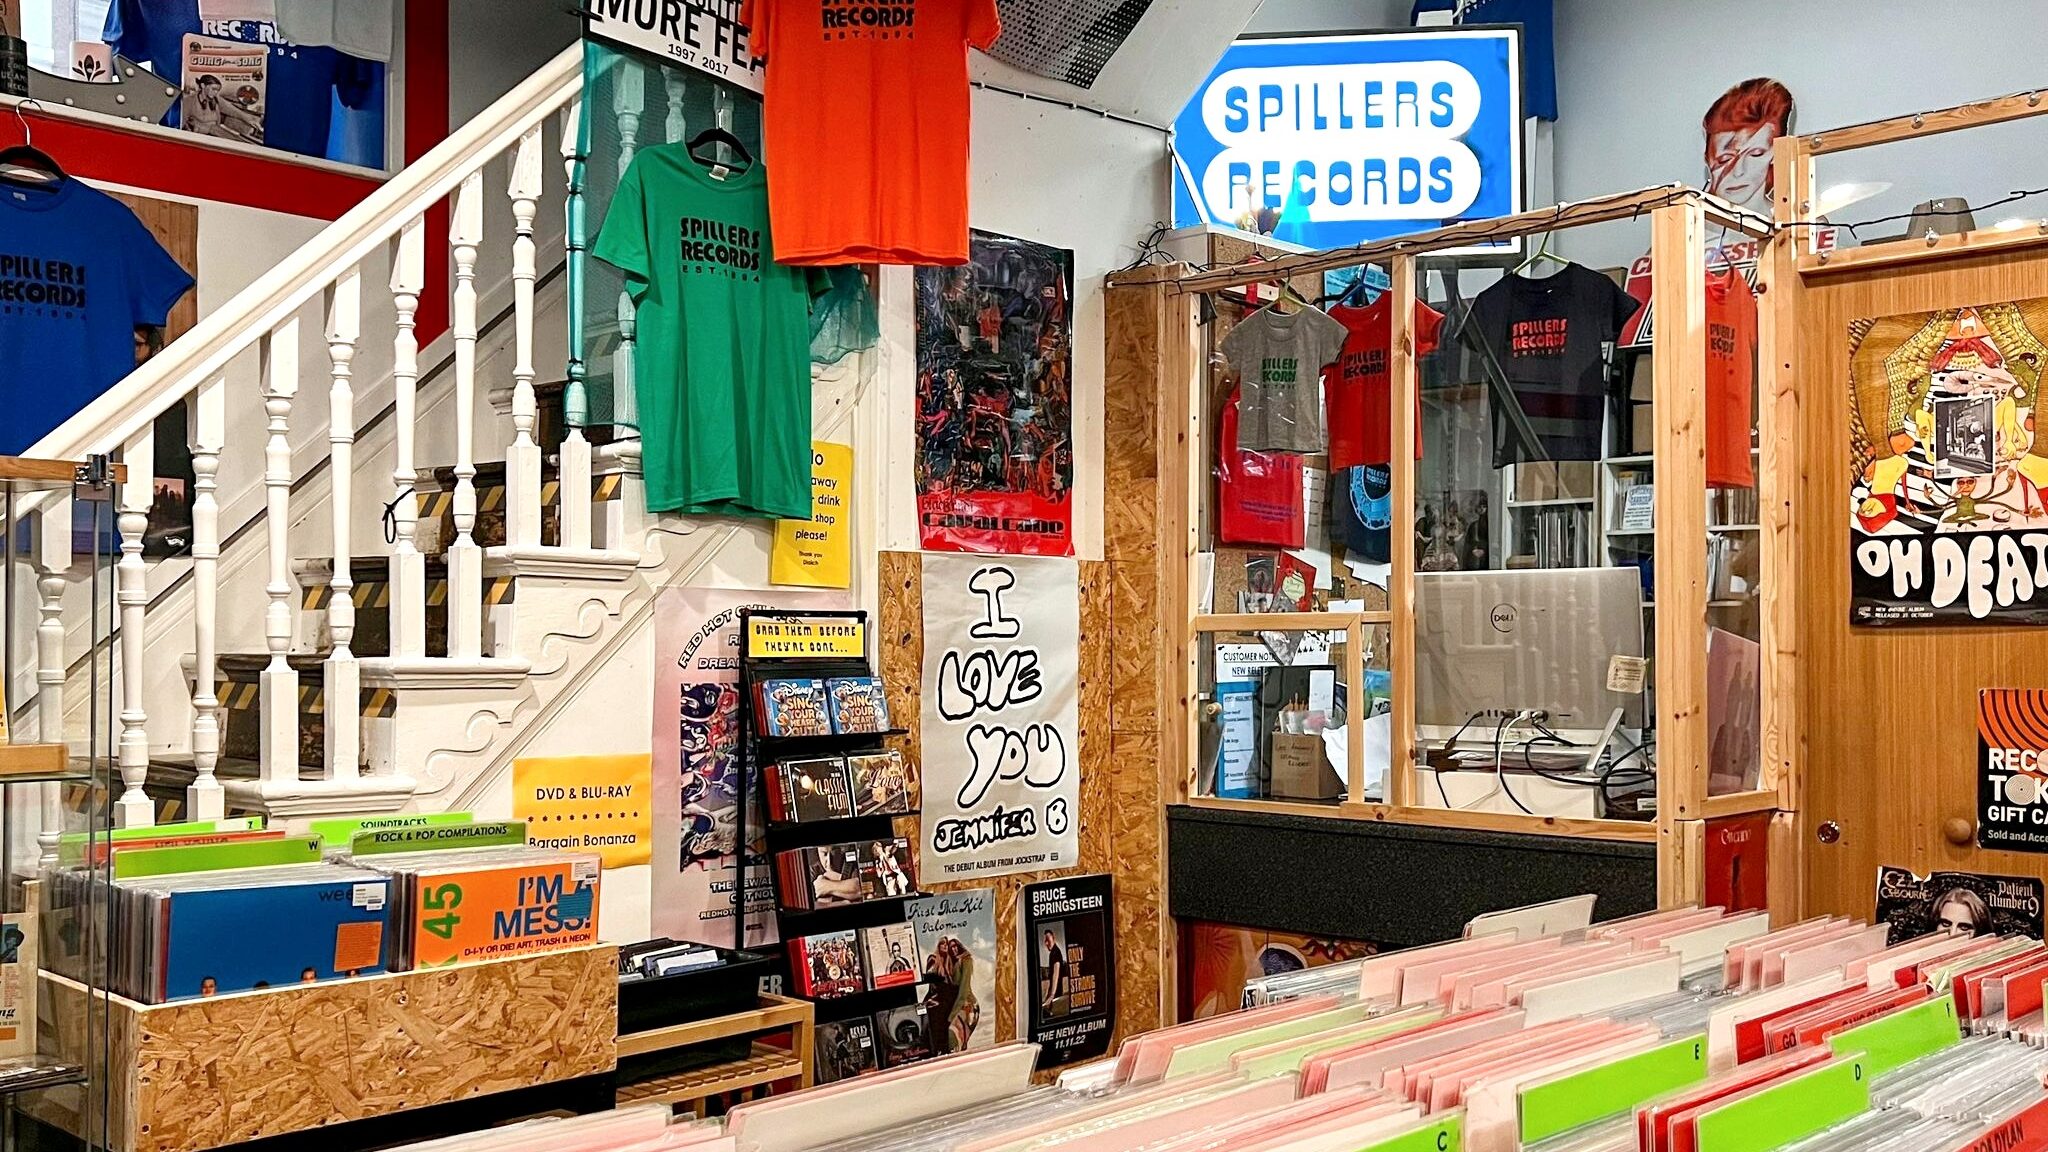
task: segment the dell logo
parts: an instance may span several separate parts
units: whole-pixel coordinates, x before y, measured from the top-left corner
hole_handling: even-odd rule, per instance
[[[1512,633],[1517,620],[1517,610],[1512,604],[1502,603],[1492,608],[1489,618],[1492,626],[1498,633],[1507,634]]]

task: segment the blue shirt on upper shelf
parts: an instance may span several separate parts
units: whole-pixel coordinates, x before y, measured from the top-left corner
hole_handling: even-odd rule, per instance
[[[109,8],[102,39],[124,55],[147,64],[159,77],[182,85],[186,35],[200,35],[221,40],[270,45],[269,64],[263,95],[262,144],[299,155],[327,158],[335,98],[350,108],[362,107],[382,84],[383,66],[327,47],[302,46],[283,41],[272,21],[247,19],[202,20],[199,0],[116,0]],[[163,122],[173,127],[179,125],[179,104],[173,103]]]
[[[135,367],[135,327],[165,325],[170,309],[195,282],[123,203],[68,176],[48,188],[0,181],[0,455],[19,455],[128,374]]]

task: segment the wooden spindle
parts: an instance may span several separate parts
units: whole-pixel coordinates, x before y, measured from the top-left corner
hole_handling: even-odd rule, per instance
[[[194,619],[192,748],[196,778],[187,788],[187,809],[190,819],[209,820],[224,816],[224,796],[215,774],[221,748],[220,710],[217,692],[218,559],[220,552],[219,508],[216,496],[218,467],[225,436],[225,378],[214,377],[201,386],[195,396],[192,443],[194,482],[192,506],[192,567]]]
[[[286,659],[294,640],[295,614],[290,542],[290,492],[293,481],[289,418],[300,379],[298,318],[292,317],[262,339],[260,350],[267,429],[265,457],[266,523],[268,570],[266,587],[265,636],[270,659],[259,679],[261,728],[260,769],[262,780],[268,787],[295,783],[299,777],[298,674]],[[216,675],[213,669],[199,669],[199,674]]]
[[[565,234],[567,269],[567,364],[564,403],[565,436],[559,463],[560,545],[570,550],[591,548],[591,447],[582,430],[588,419],[586,367],[582,352],[585,335],[583,308],[587,239],[583,190],[584,157],[581,151],[581,100],[575,100],[563,113],[561,123],[561,150],[566,180],[565,209]]]
[[[618,175],[623,177],[637,152],[638,135],[645,104],[646,69],[630,61],[624,61],[617,72],[613,95],[613,109],[619,135]]]
[[[326,339],[330,363],[329,421],[332,563],[327,621],[332,647],[323,669],[326,779],[351,780],[360,775],[361,745],[360,702],[360,665],[352,650],[355,615],[352,572],[352,489],[355,434],[352,364],[360,334],[360,268],[350,268],[326,290]]]
[[[65,744],[64,694],[67,664],[65,652],[64,595],[72,559],[72,500],[68,491],[52,491],[37,514],[40,518],[35,536],[35,566],[39,596],[39,617],[37,631],[37,741]],[[62,829],[62,785],[51,781],[40,786],[38,839],[42,867],[56,863],[56,845]]]
[[[396,317],[396,333],[393,340],[394,414],[393,520],[395,528],[390,561],[391,623],[391,653],[398,659],[423,658],[425,653],[425,566],[416,539],[418,508],[415,453],[417,414],[418,342],[415,327],[417,309],[424,282],[424,217],[417,217],[404,226],[394,245],[390,283]]]
[[[475,490],[474,430],[476,390],[477,293],[474,282],[477,253],[483,237],[482,180],[480,172],[465,179],[456,196],[450,234],[455,266],[451,331],[454,343],[457,457],[455,467],[456,489],[452,503],[456,537],[446,556],[449,585],[449,651],[451,658],[474,660],[482,656],[482,554],[473,537],[478,503]]]
[[[114,809],[117,827],[139,827],[154,824],[154,807],[144,791],[149,762],[145,699],[145,635],[148,594],[142,551],[154,494],[154,424],[146,424],[124,444],[123,455],[127,478],[119,485],[117,521],[122,553],[115,572],[119,622],[119,653],[121,700],[116,758],[123,789]]]
[[[637,410],[633,366],[636,350],[636,308],[630,294],[622,287],[615,304],[619,340],[612,354],[612,389],[611,422],[615,427],[618,439],[614,441],[614,457],[629,454],[638,459],[638,445],[624,442],[638,439]],[[615,87],[614,109],[620,140],[619,168],[622,177],[637,153],[638,134],[645,101],[645,72],[636,66],[623,70]],[[609,549],[623,549],[634,543],[636,518],[628,513],[628,506],[640,484],[636,475],[622,480],[619,497],[607,504],[604,546]]]
[[[662,73],[666,103],[666,115],[664,125],[664,139],[672,144],[684,140],[687,129],[685,110],[685,82],[681,69],[663,68]]]
[[[542,129],[538,124],[523,134],[514,155],[508,188],[515,228],[512,250],[514,303],[514,349],[512,415],[515,436],[507,460],[507,543],[516,548],[534,548],[541,544],[541,450],[535,438],[536,405],[533,364],[535,253],[533,234],[537,201],[542,191]]]

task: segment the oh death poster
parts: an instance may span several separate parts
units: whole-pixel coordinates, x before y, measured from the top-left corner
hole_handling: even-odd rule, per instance
[[[2048,428],[2038,428],[2036,409],[2048,352],[2048,296],[1862,319],[1849,325],[1851,624],[1867,626],[1927,624],[2038,624],[2048,620]]]

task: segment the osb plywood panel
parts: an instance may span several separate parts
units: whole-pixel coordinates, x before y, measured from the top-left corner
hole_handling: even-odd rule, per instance
[[[132,1035],[132,1054],[113,1066],[113,1095],[133,1109],[116,1130],[118,1152],[197,1152],[243,1141],[610,1071],[616,1064],[616,950],[608,945],[524,958],[149,1006],[114,1000],[112,1033]]]
[[[1799,292],[1795,378],[1799,381],[1799,473],[1792,519],[1797,531],[1799,689],[1803,696],[1806,802],[1799,816],[1806,861],[1805,914],[1872,915],[1876,872],[1880,865],[2048,878],[2048,856],[1953,845],[1942,835],[1945,820],[1976,821],[1977,693],[1984,687],[2037,687],[2048,664],[2048,629],[1981,626],[1853,628],[1848,624],[1850,595],[1848,325],[1856,319],[2048,295],[2048,255],[2032,251],[1934,260],[1907,267],[1836,273],[1807,279]],[[1819,843],[1814,830],[1823,821],[1835,821],[1841,834],[1834,843]]]
[[[1106,477],[1104,522],[1105,536],[1105,558],[1112,561],[1131,561],[1149,564],[1155,561],[1162,545],[1158,538],[1160,486],[1156,476],[1126,477],[1113,471]]]
[[[1074,868],[984,880],[920,882],[924,891],[941,892],[974,887],[995,888],[997,917],[996,1034],[1005,1041],[1017,1035],[1015,934],[1017,895],[1026,884],[1065,875],[1105,872],[1115,875],[1117,904],[1118,1012],[1116,1039],[1157,1025],[1158,981],[1156,911],[1159,902],[1157,860],[1135,873],[1128,869],[1126,846],[1118,842],[1117,793],[1130,789],[1113,741],[1110,708],[1114,643],[1109,563],[1082,561],[1079,565],[1081,633],[1078,749],[1081,766],[1080,859]],[[889,690],[892,714],[909,732],[893,742],[903,753],[921,790],[921,765],[918,755],[924,649],[920,553],[883,553],[880,558],[881,671]],[[1146,785],[1151,791],[1144,813],[1157,819],[1156,780]],[[1125,931],[1125,923],[1156,925],[1150,935],[1133,936]],[[922,878],[921,842],[913,836],[913,855]],[[1134,766],[1135,773],[1149,777],[1150,762]],[[1135,918],[1124,910],[1127,904],[1139,910]]]
[[[1156,381],[1151,370],[1158,357],[1159,323],[1156,293],[1147,291],[1109,292],[1105,304],[1105,335],[1110,353],[1105,364],[1105,441],[1108,472],[1125,479],[1157,476]]]
[[[1157,564],[1110,561],[1117,644],[1113,648],[1112,722],[1117,732],[1132,731],[1151,732],[1158,728],[1157,665],[1160,644],[1168,642],[1164,630],[1157,627]]]

